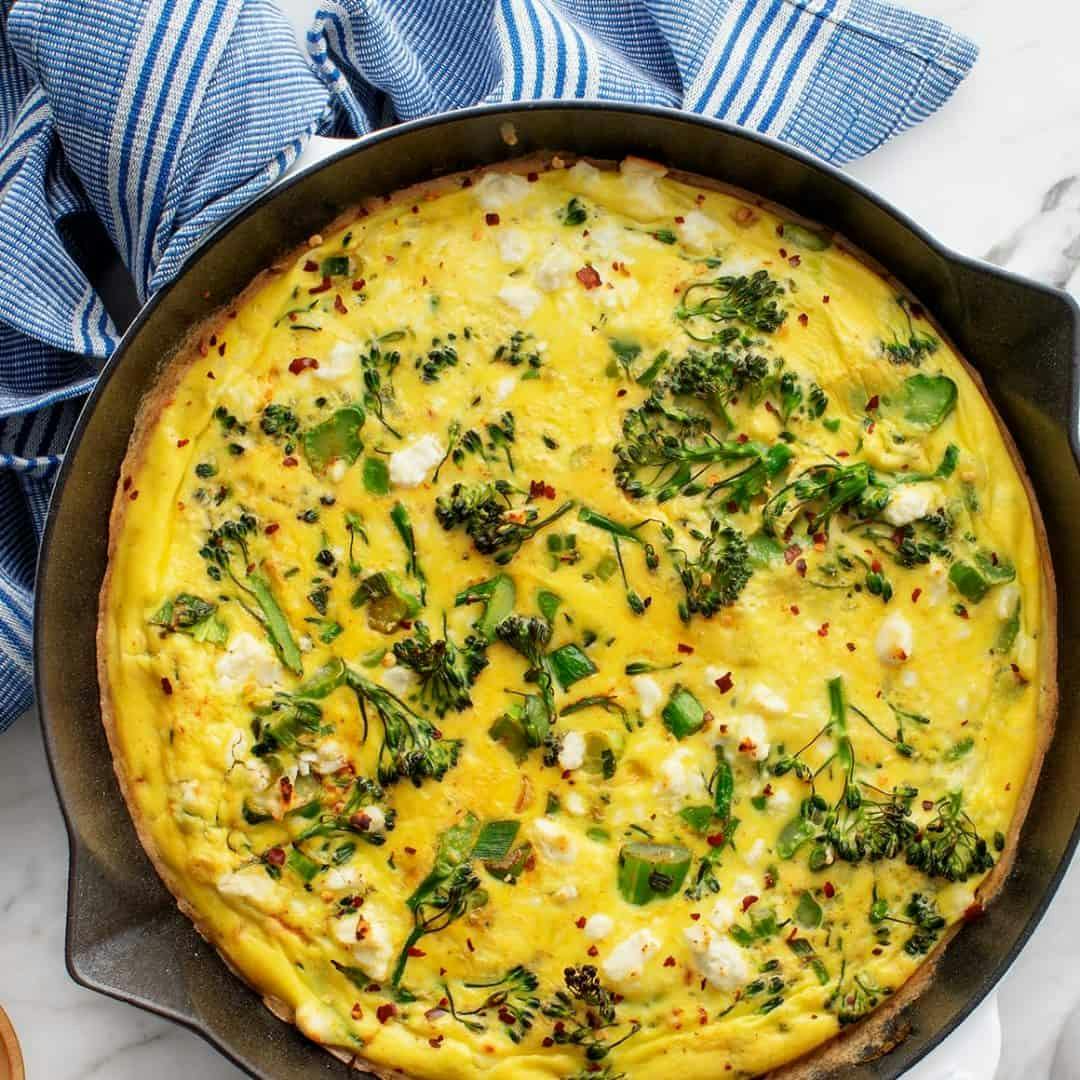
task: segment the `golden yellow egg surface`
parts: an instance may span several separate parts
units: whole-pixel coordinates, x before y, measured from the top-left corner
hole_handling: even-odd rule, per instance
[[[882,1013],[1003,875],[1053,714],[1053,596],[1037,513],[1008,442],[976,382],[915,302],[834,237],[762,205],[633,158],[611,167],[546,159],[443,181],[367,205],[264,275],[175,360],[141,416],[118,490],[99,636],[104,712],[124,793],[155,866],[204,934],[281,1015],[339,1055],[421,1079],[753,1077],[813,1054],[875,1010]]]

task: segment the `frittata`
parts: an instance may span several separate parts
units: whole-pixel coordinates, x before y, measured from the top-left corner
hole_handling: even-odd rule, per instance
[[[277,264],[191,337],[143,409],[118,486],[98,638],[103,711],[122,788],[148,854],[197,927],[279,1015],[349,1062],[416,1079],[711,1078],[840,1066],[873,1014],[887,1017],[925,978],[937,950],[1002,881],[1053,718],[1053,590],[1040,521],[1010,442],[977,382],[918,303],[838,237],[747,196],[633,157],[616,165],[544,155],[369,201]]]

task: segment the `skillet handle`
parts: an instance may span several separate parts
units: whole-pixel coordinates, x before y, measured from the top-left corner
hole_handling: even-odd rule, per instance
[[[997,993],[992,991],[979,1005],[948,1037],[925,1058],[903,1075],[903,1080],[993,1080],[999,1066],[1002,1036]]]

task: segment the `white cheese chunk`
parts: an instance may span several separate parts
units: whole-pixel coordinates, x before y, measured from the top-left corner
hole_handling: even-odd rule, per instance
[[[396,664],[384,670],[381,679],[383,686],[398,697],[403,697],[414,687],[416,680],[415,673],[402,665]]]
[[[520,229],[511,227],[493,230],[496,244],[500,257],[505,262],[511,264],[518,264],[522,262],[528,257],[530,250],[530,244],[527,234]]]
[[[666,168],[644,159],[630,157],[620,162],[620,172],[632,205],[635,211],[644,217],[657,217],[664,212],[664,200],[657,183],[667,172]]]
[[[575,263],[570,253],[560,246],[552,246],[545,254],[535,268],[534,273],[534,280],[538,288],[546,292],[553,292],[569,284],[571,272],[574,268]]]
[[[542,300],[541,294],[535,289],[526,283],[517,281],[511,281],[499,290],[497,297],[500,301],[517,312],[522,318],[528,318],[535,312]]]
[[[608,981],[618,984],[623,984],[639,979],[649,958],[660,949],[660,942],[648,929],[642,929],[635,932],[614,947],[602,963],[602,973]]]
[[[360,869],[354,865],[346,867],[331,867],[321,878],[321,888],[329,891],[349,893],[359,891],[363,885],[363,879]]]
[[[308,369],[315,378],[325,381],[334,382],[341,381],[355,374],[358,370],[358,359],[361,347],[355,342],[338,341],[331,349],[328,357],[320,361],[318,367]]]
[[[875,650],[880,661],[884,664],[894,666],[904,663],[911,658],[914,647],[914,635],[912,626],[904,616],[898,612],[894,612],[881,622],[875,638]]]
[[[535,820],[532,824],[532,832],[540,856],[547,861],[565,864],[574,862],[577,855],[577,843],[573,835],[561,825],[546,816]]]
[[[502,378],[495,384],[494,397],[496,403],[502,403],[513,391],[517,385],[518,381],[516,376],[510,375]]]
[[[215,667],[216,676],[229,690],[253,683],[263,686],[273,686],[281,680],[283,671],[270,646],[247,632],[241,632],[230,637],[226,652],[220,656]]]
[[[438,437],[429,433],[420,437],[408,446],[391,454],[389,468],[391,482],[395,485],[403,487],[417,487],[425,481],[428,474],[444,457],[445,449]]]
[[[685,246],[696,251],[707,251],[711,246],[710,238],[716,230],[716,223],[706,214],[698,210],[690,210],[684,216],[684,221],[678,227],[680,238]]]
[[[746,697],[749,703],[756,706],[764,712],[773,715],[784,715],[790,710],[785,698],[764,684],[759,682],[752,685]]]
[[[996,608],[996,613],[999,619],[1007,620],[1012,618],[1020,601],[1020,588],[1014,583],[1010,583],[1003,586],[997,591]]]
[[[262,865],[252,865],[226,874],[219,878],[216,884],[217,891],[223,896],[245,900],[264,910],[271,906],[277,895],[279,886],[267,873]]]
[[[642,716],[646,718],[652,717],[663,700],[663,693],[660,687],[654,679],[646,675],[641,675],[631,678],[631,684],[639,700],[639,706]]]
[[[693,752],[689,747],[680,747],[659,764],[660,780],[657,791],[675,802],[682,802],[688,800],[703,800],[707,795],[707,784],[700,762],[695,759]]]
[[[482,209],[489,212],[498,210],[522,199],[528,192],[528,181],[523,177],[514,173],[489,172],[484,174],[472,189],[474,196]]]
[[[334,738],[325,741],[319,746],[313,763],[316,771],[322,775],[329,775],[341,770],[347,763],[347,756],[343,747]]]
[[[738,917],[738,911],[735,902],[721,897],[716,902],[708,917],[709,922],[718,932],[726,932],[736,921]]]
[[[571,730],[564,735],[558,758],[560,767],[565,770],[579,769],[585,761],[586,741],[584,736],[580,731]]]
[[[553,897],[557,902],[564,903],[569,903],[576,899],[578,895],[578,889],[573,883],[565,883],[555,890]]]
[[[940,492],[935,485],[924,483],[898,485],[884,511],[883,516],[888,523],[898,527],[911,523],[927,515],[940,501]]]
[[[576,792],[571,792],[566,795],[564,802],[565,807],[568,812],[573,815],[579,817],[585,816],[588,812],[588,804],[582,795]]]
[[[335,938],[350,950],[358,965],[367,975],[376,980],[384,980],[390,973],[390,967],[396,951],[389,926],[383,914],[368,901],[355,918],[350,915],[330,920],[331,930]]]
[[[718,934],[709,927],[698,923],[684,929],[684,937],[689,947],[691,964],[713,987],[726,991],[734,990],[747,982],[751,972],[744,950],[725,934]]]
[[[750,865],[756,865],[761,859],[766,851],[766,845],[764,839],[758,838],[746,851],[744,857],[746,862]]]
[[[567,175],[581,185],[587,189],[592,187],[600,175],[600,170],[588,162],[583,159],[576,162],[568,171]]]
[[[602,913],[596,913],[587,918],[584,928],[584,935],[591,940],[601,940],[610,935],[614,928],[614,921],[609,915]]]
[[[617,262],[628,266],[634,262],[634,258],[625,252],[623,245],[631,236],[625,228],[609,220],[605,220],[590,228],[588,240],[590,250],[594,251],[606,261]]]

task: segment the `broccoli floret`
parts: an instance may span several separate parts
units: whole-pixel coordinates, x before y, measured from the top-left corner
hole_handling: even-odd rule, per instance
[[[264,408],[260,422],[260,426],[263,432],[272,437],[285,437],[295,435],[299,429],[299,420],[290,408],[272,402]]]
[[[488,662],[485,652],[487,642],[475,635],[469,635],[462,650],[457,647],[446,632],[445,625],[443,640],[433,640],[425,623],[417,622],[414,627],[414,636],[394,644],[393,651],[398,663],[414,671],[420,680],[420,701],[441,717],[449,710],[463,711],[473,705],[469,689]]]
[[[504,565],[511,560],[523,544],[567,512],[574,504],[569,500],[543,519],[532,506],[515,511],[509,494],[515,489],[502,480],[494,483],[455,484],[447,495],[439,496],[436,501],[436,518],[447,531],[461,524],[480,553],[494,556],[496,564]]]
[[[718,344],[729,344],[741,336],[738,324],[763,333],[771,333],[778,329],[787,316],[787,311],[778,304],[785,291],[763,268],[752,275],[722,276],[711,281],[694,283],[687,287],[675,312],[676,318],[681,321],[687,334],[696,341]],[[719,329],[708,332],[709,324],[718,325]]]
[[[951,882],[964,881],[970,876],[986,872],[994,865],[994,859],[971,819],[963,809],[961,791],[955,791],[937,801],[937,815],[924,829],[921,839],[915,840],[907,848],[907,862],[932,877],[940,876]]]
[[[496,638],[523,656],[529,664],[525,674],[526,681],[537,683],[549,717],[554,713],[553,679],[545,651],[551,639],[551,628],[549,623],[541,617],[510,614],[495,627]]]
[[[428,776],[439,781],[456,762],[462,745],[460,740],[444,739],[430,722],[417,714],[391,692],[354,672],[349,672],[349,684],[357,695],[366,722],[366,704],[370,704],[378,714],[383,724],[384,734],[378,757],[377,772],[379,784],[388,785],[407,777],[417,786]]]
[[[687,623],[695,613],[709,618],[721,608],[734,603],[752,575],[749,549],[744,533],[730,526],[723,526],[714,520],[707,535],[692,529],[690,534],[701,542],[697,559],[692,559],[678,547],[669,549],[687,596],[678,605],[680,616]]]

